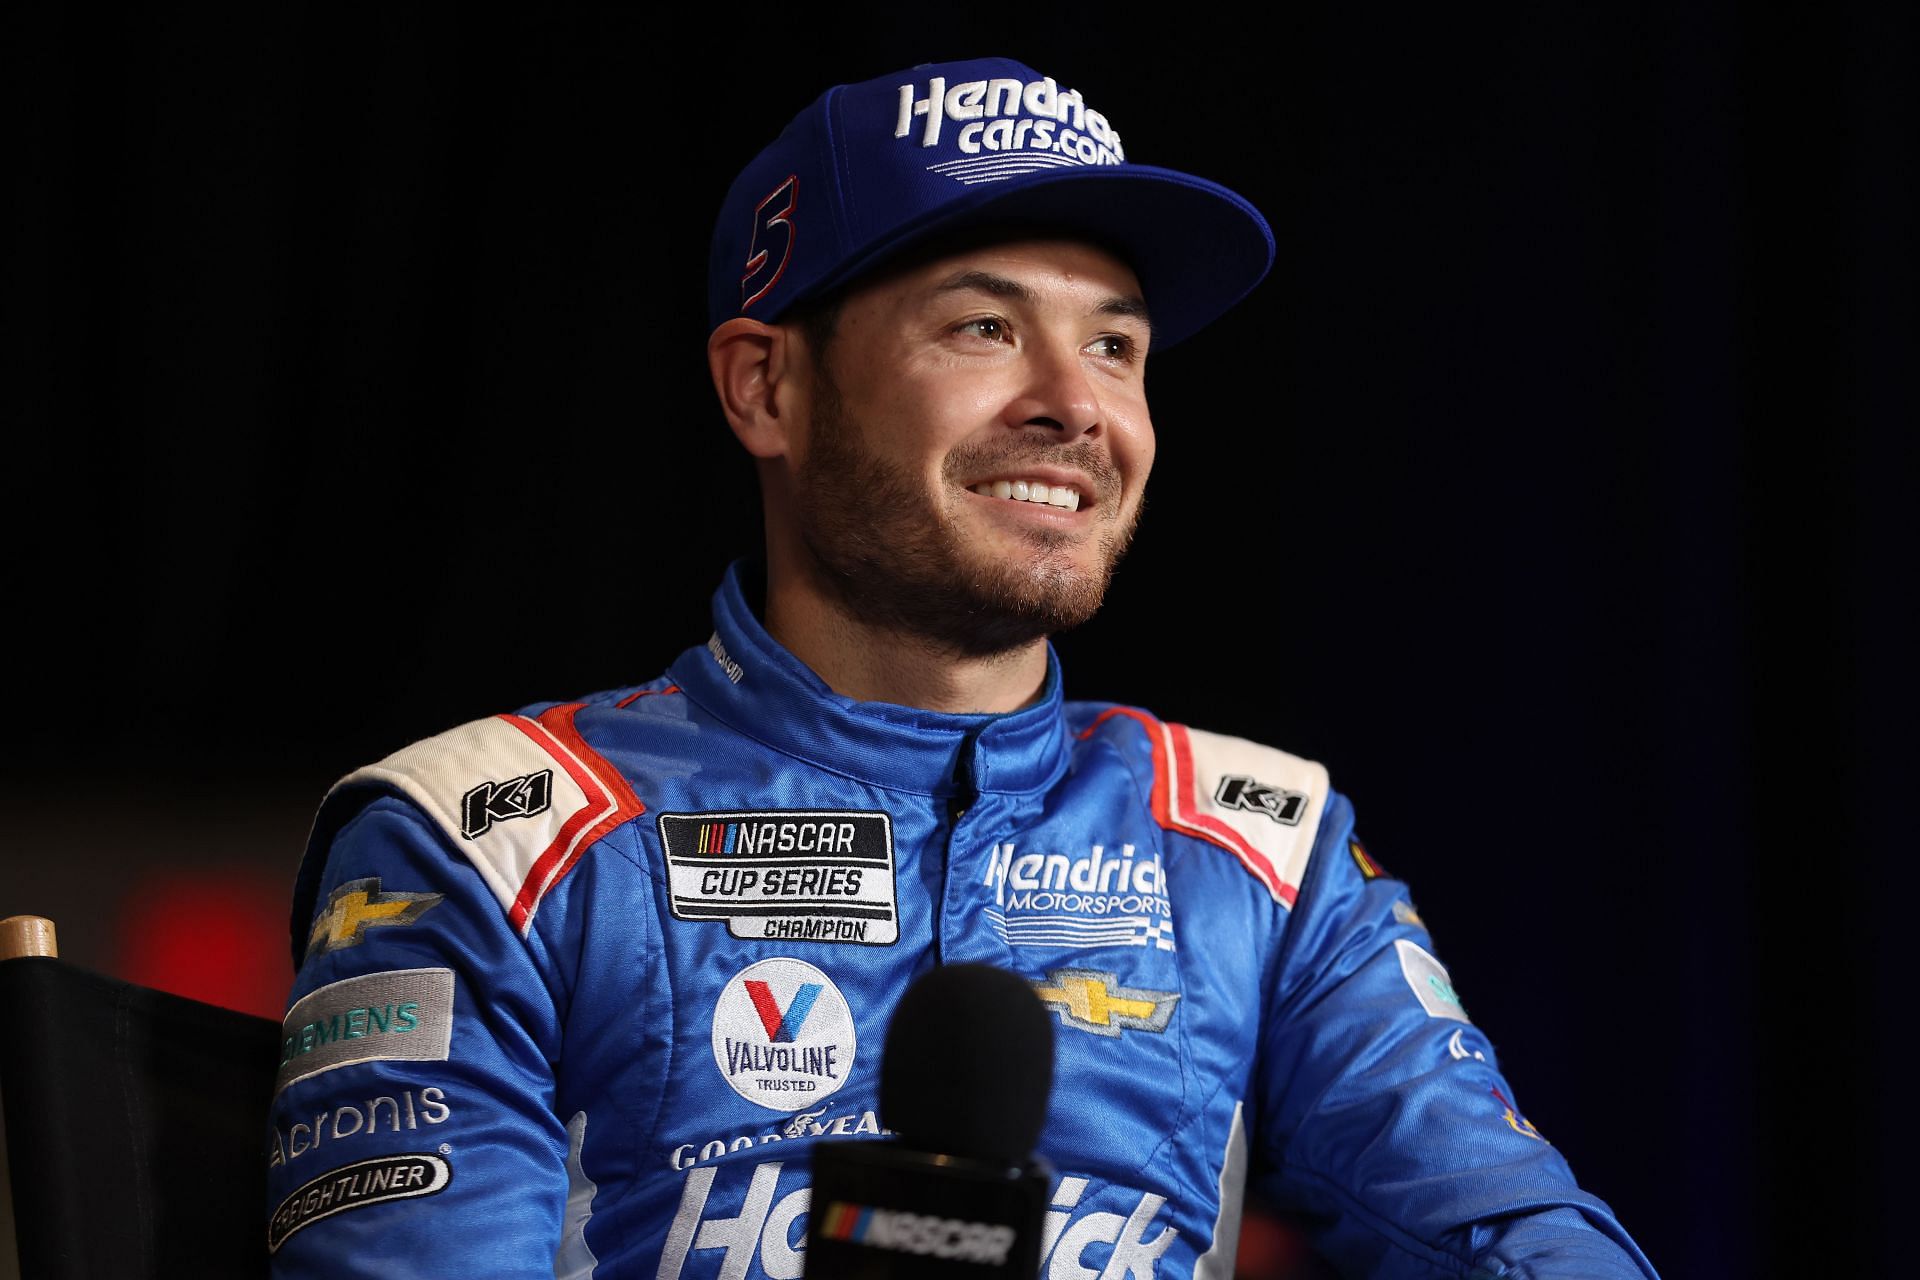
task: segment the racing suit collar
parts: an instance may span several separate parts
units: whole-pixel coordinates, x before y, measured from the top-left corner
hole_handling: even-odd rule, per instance
[[[888,703],[855,701],[835,692],[766,631],[748,601],[744,580],[756,572],[746,561],[734,561],[713,597],[714,637],[683,652],[669,668],[672,679],[688,697],[734,729],[774,749],[874,785],[928,795],[1035,792],[1051,784],[1067,767],[1068,747],[1058,655],[1049,643],[1047,673],[1041,696],[1025,709],[998,715],[945,713]]]

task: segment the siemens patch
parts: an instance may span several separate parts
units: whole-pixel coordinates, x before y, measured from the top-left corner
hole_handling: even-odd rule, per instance
[[[343,980],[316,989],[292,1006],[283,1023],[280,1065],[275,1084],[275,1095],[294,1082],[344,1065],[377,1060],[445,1061],[449,1056],[452,1023],[453,975],[447,967],[378,972]]]
[[[724,920],[735,938],[891,944],[899,937],[890,817],[884,812],[788,810],[659,815],[658,826],[669,871],[672,916],[684,920]]]
[[[1471,1022],[1444,966],[1433,955],[1405,938],[1394,941],[1403,975],[1416,998],[1430,1016]]]

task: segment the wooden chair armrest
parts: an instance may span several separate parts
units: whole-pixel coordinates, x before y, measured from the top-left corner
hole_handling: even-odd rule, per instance
[[[46,918],[32,915],[19,915],[0,919],[0,961],[24,957],[58,957],[54,922]]]

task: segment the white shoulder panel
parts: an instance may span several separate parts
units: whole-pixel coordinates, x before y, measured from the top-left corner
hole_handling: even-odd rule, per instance
[[[451,844],[465,852],[520,932],[525,933],[541,896],[567,871],[587,845],[614,823],[643,808],[610,767],[591,752],[572,729],[570,715],[554,723],[551,713],[538,719],[517,715],[502,715],[474,721],[409,746],[342,779],[334,789],[373,781],[401,790],[442,828]]]
[[[1208,840],[1234,853],[1277,900],[1291,906],[1297,897],[1328,798],[1329,780],[1325,766],[1248,740],[1209,733],[1174,724],[1163,724],[1156,754],[1164,761],[1165,805],[1161,820],[1167,825]]]

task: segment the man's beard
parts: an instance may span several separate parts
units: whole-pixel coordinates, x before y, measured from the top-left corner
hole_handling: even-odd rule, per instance
[[[1089,573],[1073,564],[1069,535],[1036,530],[1025,533],[1033,554],[1017,559],[967,553],[964,536],[942,508],[965,475],[1017,472],[1020,464],[1056,465],[1081,471],[1093,481],[1099,503],[1118,503],[1122,479],[1103,449],[1086,441],[1059,446],[1025,434],[1001,447],[975,446],[954,451],[942,464],[948,486],[931,511],[915,476],[867,450],[859,423],[851,418],[837,389],[821,368],[809,455],[799,471],[796,500],[799,528],[817,579],[860,623],[898,632],[959,656],[986,657],[1008,652],[1090,620],[1101,604],[1114,569],[1131,541],[1140,511],[1100,532],[1099,566]]]

